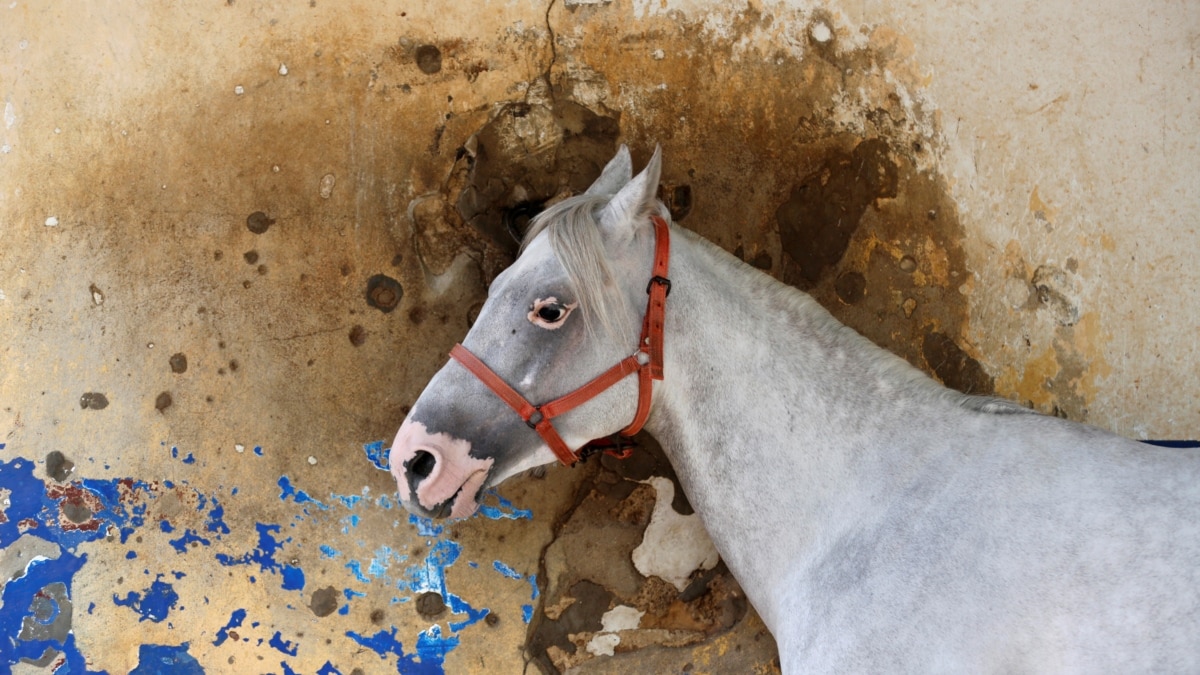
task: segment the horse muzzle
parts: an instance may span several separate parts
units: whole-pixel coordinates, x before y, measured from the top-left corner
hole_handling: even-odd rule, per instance
[[[389,461],[391,471],[397,482],[399,497],[406,508],[419,515],[432,518],[464,518],[473,514],[478,506],[477,496],[486,484],[494,462],[492,458],[481,459],[470,455],[471,442],[443,433],[430,433],[422,422],[407,419],[401,426],[392,445]]]

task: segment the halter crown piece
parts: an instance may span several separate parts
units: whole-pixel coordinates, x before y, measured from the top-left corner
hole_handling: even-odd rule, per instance
[[[669,226],[661,216],[652,216],[655,229],[656,243],[652,276],[647,286],[648,300],[637,351],[597,377],[570,393],[536,407],[512,388],[463,345],[456,344],[449,355],[478,378],[537,432],[563,464],[571,466],[586,456],[587,445],[576,452],[569,448],[553,426],[552,419],[580,406],[634,372],[638,374],[639,390],[637,411],[631,424],[619,432],[621,436],[630,437],[640,431],[649,414],[653,380],[663,380],[663,344],[665,301],[672,287],[667,275],[669,260]],[[628,452],[606,451],[619,457],[628,456]]]

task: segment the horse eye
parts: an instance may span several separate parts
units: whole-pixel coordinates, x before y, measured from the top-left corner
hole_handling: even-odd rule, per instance
[[[564,308],[560,305],[551,304],[542,307],[536,312],[539,318],[548,323],[556,323],[564,317],[565,313]]]
[[[527,317],[530,322],[544,329],[555,330],[561,327],[572,310],[577,307],[577,303],[563,304],[554,297],[535,300],[529,311]]]

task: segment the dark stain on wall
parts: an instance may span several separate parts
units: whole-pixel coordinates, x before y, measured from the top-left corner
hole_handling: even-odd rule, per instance
[[[456,211],[462,220],[487,236],[496,245],[514,254],[528,220],[537,213],[545,202],[560,194],[575,194],[585,190],[616,151],[620,124],[620,115],[601,115],[567,98],[551,98],[542,103],[514,102],[503,106],[462,148],[459,154],[468,167],[466,183],[455,198]]]
[[[859,142],[849,154],[836,150],[826,157],[819,168],[802,179],[775,213],[783,249],[799,267],[799,283],[810,286],[818,281],[823,271],[839,263],[867,209],[879,199],[895,197],[898,179],[896,166],[890,159],[887,143],[881,139],[874,138]]]

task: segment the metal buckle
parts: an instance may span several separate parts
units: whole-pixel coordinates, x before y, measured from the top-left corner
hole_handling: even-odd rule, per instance
[[[666,291],[665,296],[669,296],[672,285],[670,279],[656,275],[649,280],[646,290],[648,294],[651,292],[651,287],[656,283],[665,287]]]
[[[544,420],[544,414],[536,407],[534,411],[526,421],[528,427],[536,430],[537,425]]]

